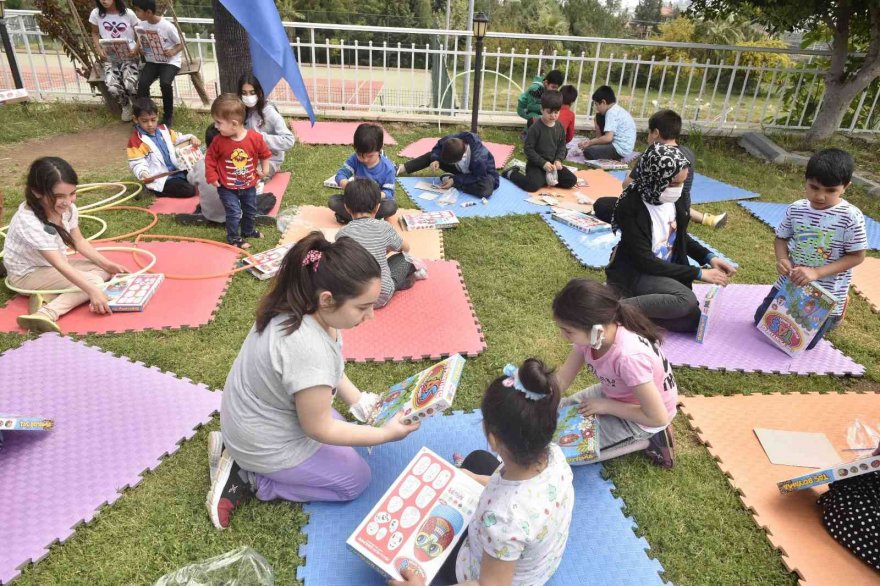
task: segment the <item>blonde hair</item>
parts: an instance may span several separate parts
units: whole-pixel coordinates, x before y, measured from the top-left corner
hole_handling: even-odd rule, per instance
[[[230,93],[224,93],[216,98],[211,107],[211,114],[213,118],[226,121],[232,120],[236,120],[244,125],[245,117],[245,107],[238,95]]]

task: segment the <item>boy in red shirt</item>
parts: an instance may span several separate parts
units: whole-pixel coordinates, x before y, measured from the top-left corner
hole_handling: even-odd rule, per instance
[[[575,115],[571,108],[571,106],[578,96],[578,91],[573,85],[565,85],[560,88],[560,93],[562,94],[563,104],[559,114],[558,121],[562,126],[565,131],[565,139],[567,145],[574,137],[575,133]]]
[[[205,155],[205,169],[206,181],[216,187],[226,214],[227,242],[243,249],[251,248],[244,238],[262,238],[262,234],[255,230],[256,206],[256,185],[259,179],[270,172],[271,153],[261,133],[245,128],[245,106],[236,94],[222,94],[212,103],[211,114],[219,134],[212,142]]]

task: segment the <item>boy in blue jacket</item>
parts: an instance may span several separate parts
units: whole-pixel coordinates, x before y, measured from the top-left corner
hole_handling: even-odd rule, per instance
[[[464,132],[441,138],[431,151],[400,165],[397,170],[398,175],[410,174],[429,167],[434,171],[442,169],[444,173],[441,177],[440,187],[445,189],[453,187],[467,194],[488,198],[499,187],[500,181],[493,155],[483,144],[476,133]]]
[[[364,122],[357,127],[353,140],[355,152],[347,158],[335,176],[336,183],[343,189],[355,177],[365,177],[371,179],[377,183],[382,193],[380,204],[375,219],[385,219],[396,214],[398,207],[394,199],[395,179],[395,166],[383,153],[384,131],[379,125]],[[345,207],[342,196],[335,195],[329,198],[328,206],[335,212],[337,221],[345,225],[353,219]]]

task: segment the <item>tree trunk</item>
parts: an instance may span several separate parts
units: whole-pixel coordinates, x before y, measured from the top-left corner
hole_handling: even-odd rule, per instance
[[[240,77],[244,74],[250,72],[252,67],[247,34],[245,30],[221,3],[219,0],[212,0],[214,19],[215,48],[220,78],[220,92],[225,93],[238,93],[237,83]]]
[[[823,101],[806,136],[808,142],[813,143],[822,141],[830,137],[837,132],[852,101],[859,91],[856,85],[852,82],[842,84],[838,82],[830,83],[826,81]]]

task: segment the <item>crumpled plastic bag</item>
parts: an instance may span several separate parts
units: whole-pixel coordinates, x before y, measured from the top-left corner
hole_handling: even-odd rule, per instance
[[[283,235],[292,222],[296,220],[299,209],[299,206],[292,206],[284,209],[279,212],[276,218],[276,224],[279,232]]]
[[[154,586],[274,586],[274,573],[268,562],[257,552],[246,545],[218,556],[185,566],[171,573],[164,575],[155,582]]]
[[[869,422],[857,417],[847,428],[847,443],[850,449],[864,450],[865,453],[859,457],[867,457],[868,453],[867,448],[877,448],[880,443],[880,422],[872,426]]]

